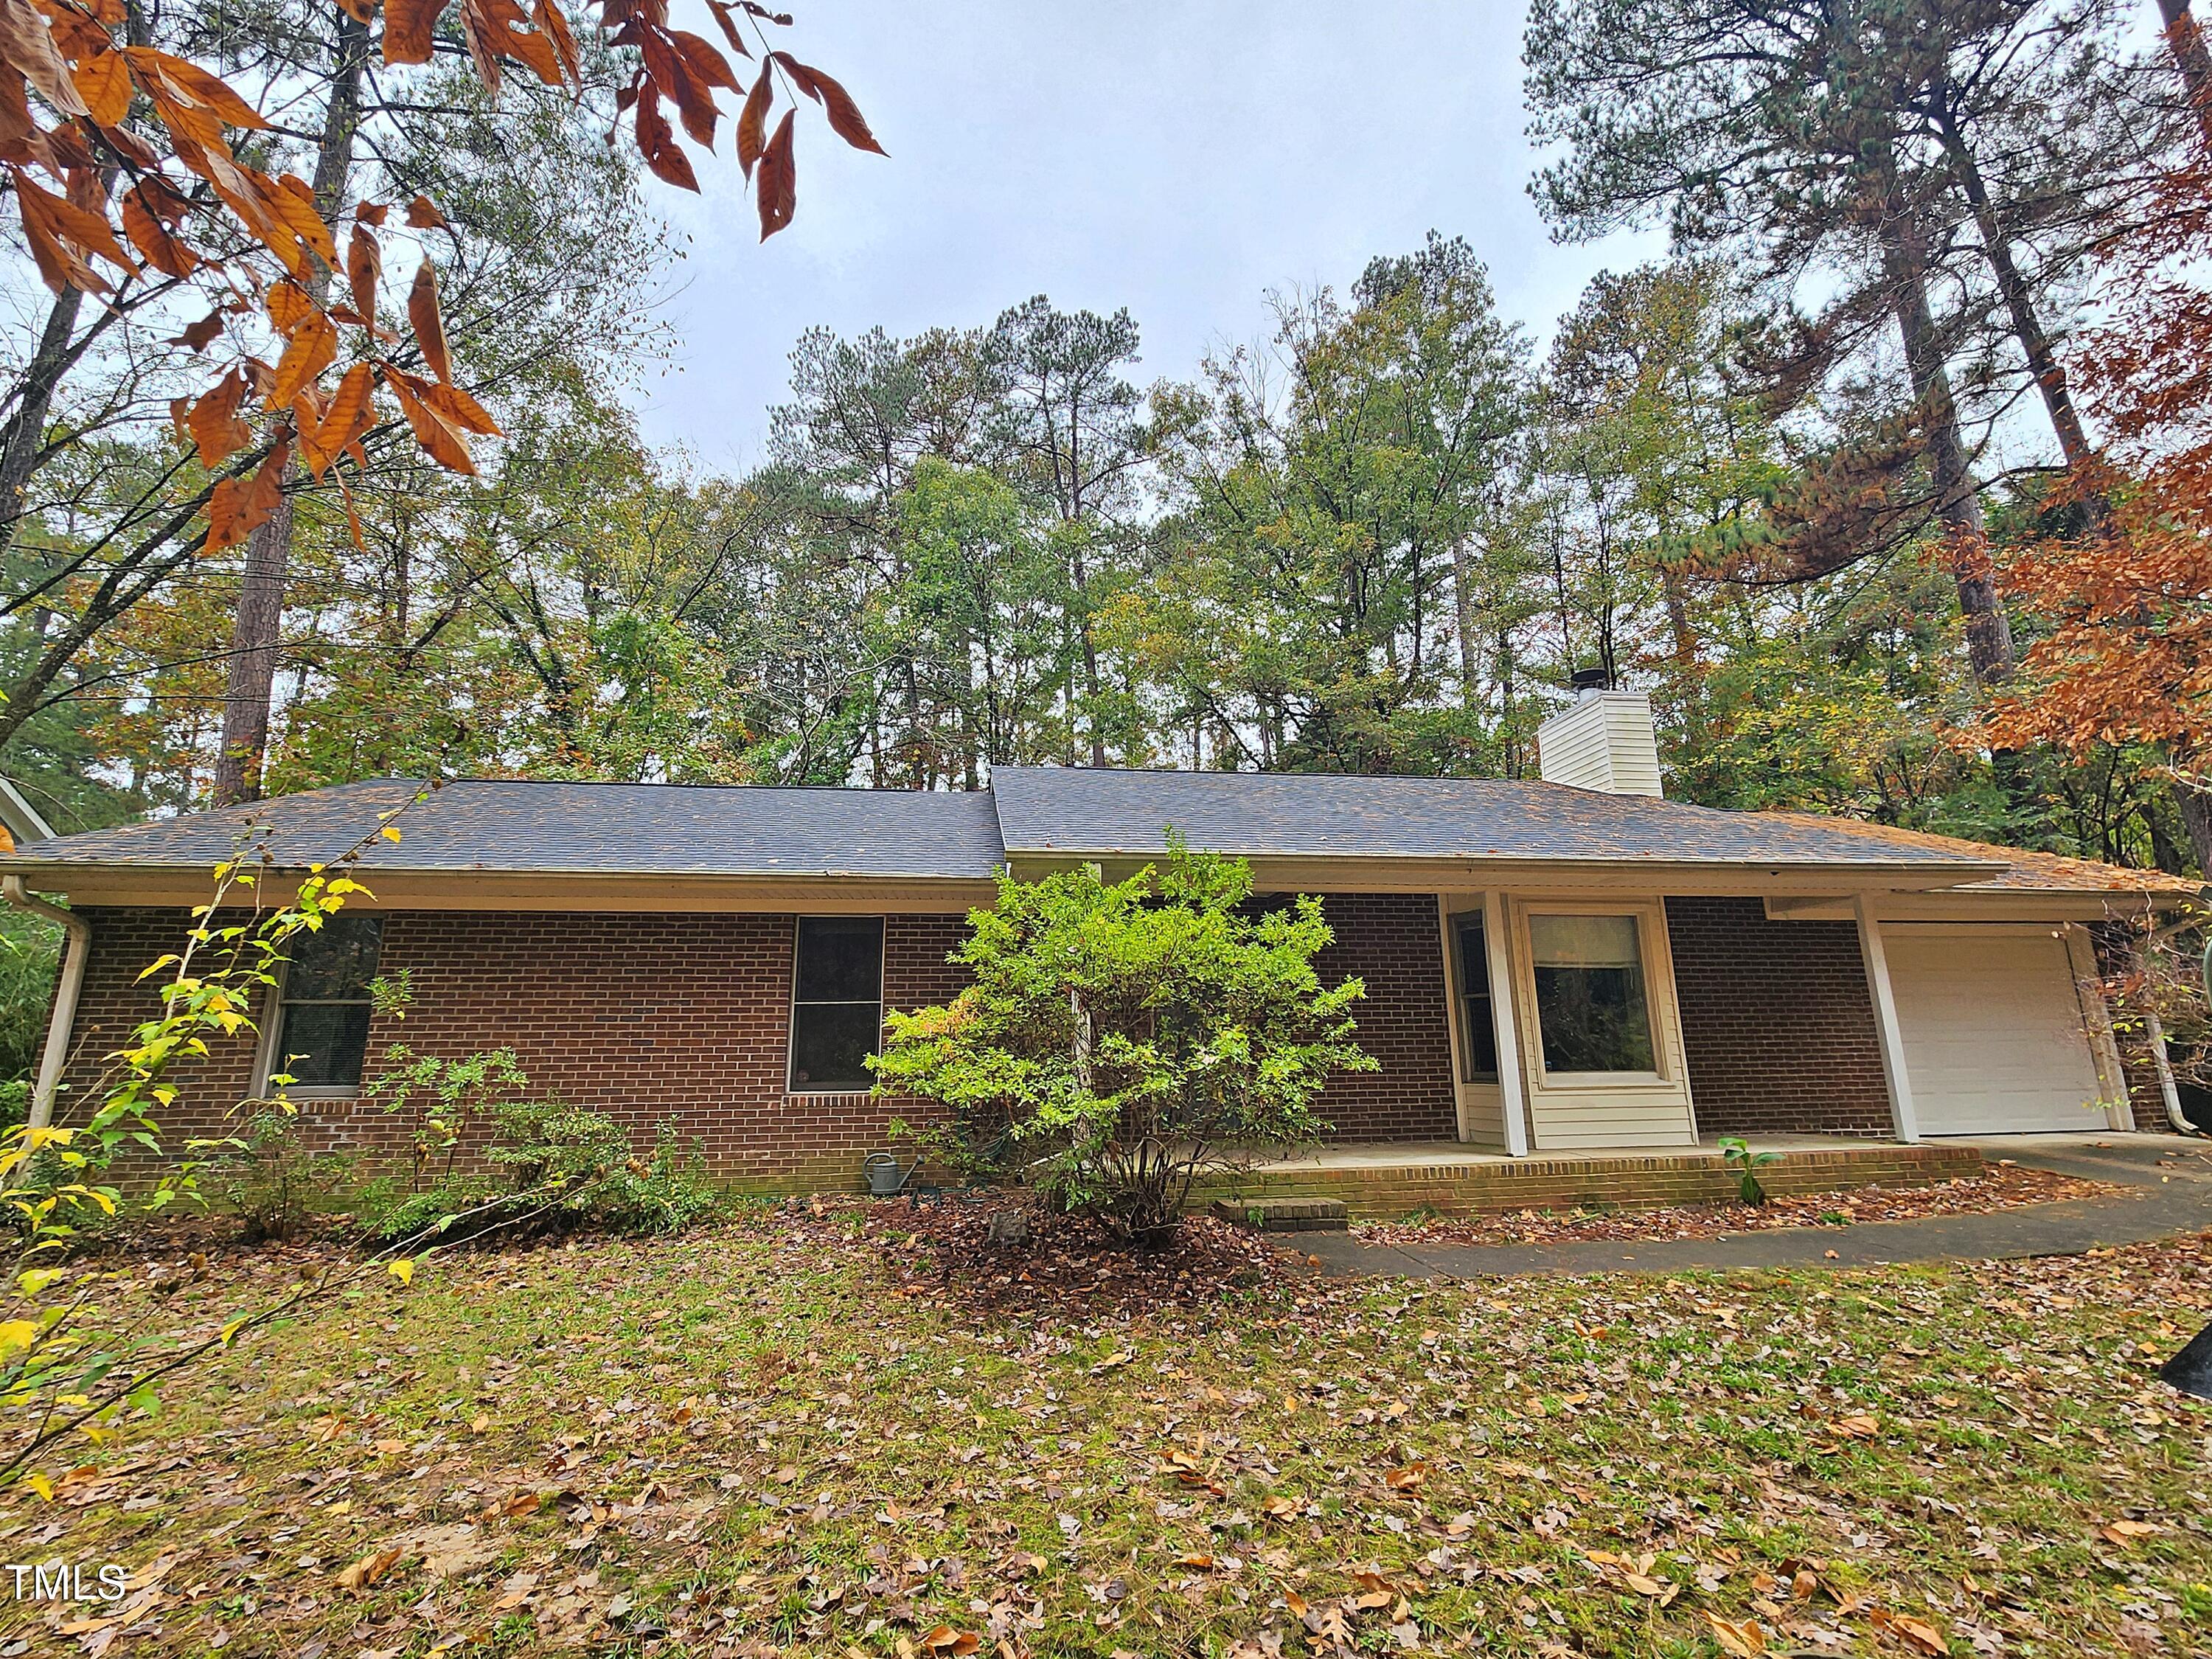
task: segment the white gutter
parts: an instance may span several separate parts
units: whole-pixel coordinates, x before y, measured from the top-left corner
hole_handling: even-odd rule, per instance
[[[56,995],[27,1119],[28,1127],[43,1128],[51,1125],[55,1098],[68,1052],[91,947],[91,925],[84,916],[30,894],[21,875],[11,874],[0,880],[0,897],[14,907],[63,927],[66,940]]]

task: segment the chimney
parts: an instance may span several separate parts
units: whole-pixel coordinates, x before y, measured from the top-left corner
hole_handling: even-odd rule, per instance
[[[1575,702],[1544,722],[1537,732],[1540,777],[1546,781],[1618,794],[1662,797],[1652,715],[1646,695],[1609,689],[1603,671],[1580,671],[1574,675]]]

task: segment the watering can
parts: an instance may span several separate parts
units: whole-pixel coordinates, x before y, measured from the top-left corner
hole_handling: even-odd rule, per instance
[[[862,1171],[868,1192],[872,1196],[891,1196],[902,1191],[908,1181],[920,1167],[921,1160],[919,1155],[912,1167],[902,1169],[894,1155],[885,1151],[868,1153],[863,1159]]]

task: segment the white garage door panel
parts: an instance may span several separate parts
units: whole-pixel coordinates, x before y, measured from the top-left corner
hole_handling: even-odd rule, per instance
[[[1993,1133],[2104,1128],[2107,1121],[2099,1108],[2100,1081],[2065,942],[2048,930],[1916,927],[1890,923],[1882,932],[1914,1102],[1923,1133]]]

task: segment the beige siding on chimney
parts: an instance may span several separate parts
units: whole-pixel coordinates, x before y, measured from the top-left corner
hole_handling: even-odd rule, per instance
[[[1538,732],[1540,775],[1546,781],[1613,793],[1661,796],[1662,792],[1649,700],[1642,692],[1584,692],[1573,705],[1545,722]]]

